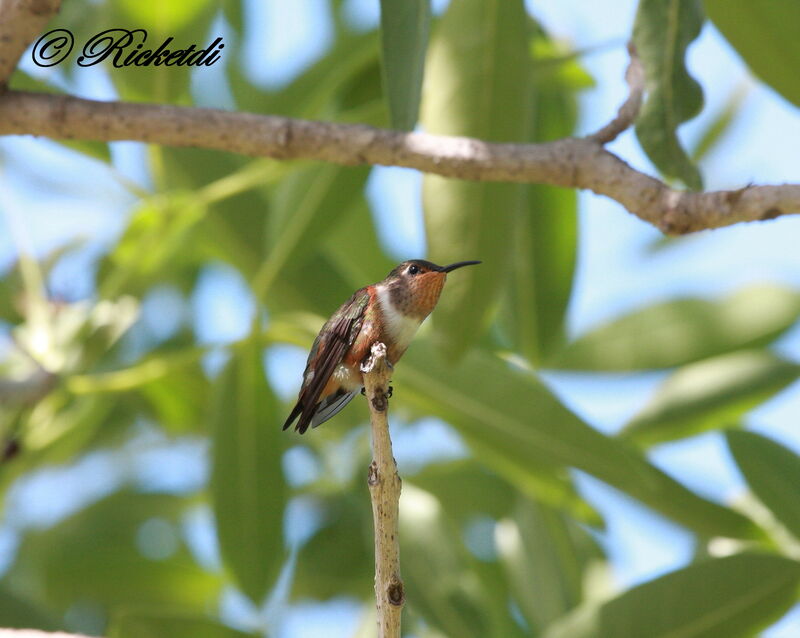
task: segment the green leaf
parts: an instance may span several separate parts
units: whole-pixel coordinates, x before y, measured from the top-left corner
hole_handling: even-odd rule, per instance
[[[42,399],[31,409],[25,412],[17,431],[21,434],[20,444],[23,453],[14,458],[13,462],[3,466],[3,470],[0,474],[0,494],[19,476],[30,470],[48,464],[72,461],[76,456],[104,440],[112,439],[131,425],[136,415],[128,404],[111,396],[93,396],[74,399],[61,389],[56,389]]]
[[[696,298],[682,298],[651,305],[611,321],[581,336],[547,362],[549,367],[562,369],[601,371],[625,371],[674,367],[740,349],[761,347],[773,341],[795,323],[800,313],[800,295],[797,291],[777,286],[765,285],[744,288],[725,298],[715,301]]]
[[[589,533],[559,511],[528,499],[519,499],[514,518],[501,521],[495,535],[499,553],[510,580],[515,599],[530,625],[537,635],[552,622],[579,604],[583,597],[583,578],[590,561],[604,559],[603,554]]]
[[[362,76],[371,67],[379,68],[378,53],[379,45],[377,31],[362,34],[342,31],[329,52],[280,92],[262,97],[250,82],[238,85],[234,76],[233,89],[240,107],[259,112],[311,119],[336,120],[341,112],[343,98],[355,78]],[[380,91],[379,78],[376,78],[378,91]]]
[[[368,599],[373,596],[374,580],[374,548],[372,519],[368,495],[359,489],[327,497],[315,502],[319,509],[321,519],[320,528],[298,552],[292,588],[292,599],[299,600],[311,598],[321,600],[347,595],[362,599]]]
[[[195,194],[195,204],[206,204],[206,211],[191,239],[196,240],[184,246],[180,258],[198,261],[210,258],[226,262],[239,269],[246,278],[252,276],[263,260],[266,250],[265,233],[266,221],[270,213],[268,186],[277,182],[289,169],[286,164],[270,160],[243,158],[228,154],[200,149],[162,148],[161,152],[165,174],[169,175],[171,188],[179,188]],[[188,251],[189,247],[196,247],[196,251]]]
[[[578,240],[577,195],[574,190],[541,185],[528,185],[526,189],[527,202],[524,214],[519,217],[513,243],[512,270],[509,280],[509,298],[502,316],[514,348],[536,365],[565,341],[564,319],[571,294]],[[540,142],[567,137],[573,133],[577,118],[577,91],[583,88],[584,76],[576,63],[553,61],[561,52],[542,30],[534,37],[534,80],[532,122],[529,141]]]
[[[703,103],[702,88],[686,71],[684,60],[687,47],[699,35],[704,19],[698,0],[641,0],[634,25],[633,40],[645,69],[648,96],[636,124],[636,134],[644,150],[659,170],[668,177],[681,179],[690,189],[702,190],[702,178],[682,147],[677,136],[678,126],[699,113]]]
[[[33,628],[50,631],[56,630],[59,626],[58,620],[33,603],[18,596],[4,588],[0,588],[0,626],[6,628],[16,628],[20,629]]]
[[[164,283],[164,272],[174,272],[191,258],[188,246],[207,210],[191,193],[180,192],[163,197],[155,196],[141,201],[132,214],[127,227],[114,248],[102,259],[98,275],[100,295],[105,298],[115,297],[124,292],[140,295],[156,282]]]
[[[213,443],[211,489],[222,558],[244,593],[257,604],[261,602],[276,577],[286,557],[283,538],[283,514],[287,493],[281,465],[283,445],[275,400],[265,380],[261,350],[254,339],[244,343],[234,354],[216,384],[214,405],[210,421]]]
[[[620,432],[621,437],[642,445],[650,445],[683,437],[738,422],[744,414],[786,387],[800,376],[800,365],[785,360],[769,352],[756,350],[735,352],[682,367],[664,381],[650,401]]]
[[[479,459],[529,495],[556,505],[572,507],[580,511],[582,501],[575,499],[564,467],[569,466],[588,472],[673,519],[704,534],[748,538],[757,532],[751,521],[739,514],[701,498],[653,466],[636,450],[591,428],[563,406],[533,374],[520,371],[495,356],[480,350],[473,351],[457,365],[448,364],[437,356],[429,341],[418,337],[394,373],[395,389],[398,395],[426,413],[446,420],[458,429]],[[583,516],[592,515],[584,509]]]
[[[117,4],[129,20],[134,21],[143,28],[153,31],[168,33],[184,28],[194,20],[198,20],[206,11],[212,0],[199,0],[189,3],[169,3],[159,4],[143,3],[136,0],[118,0]]]
[[[713,117],[701,134],[691,153],[693,163],[698,163],[705,159],[709,154],[713,152],[731,131],[731,126],[741,111],[741,107],[748,89],[741,87],[733,91],[727,101]]]
[[[181,3],[149,3],[136,0],[122,0],[102,5],[99,11],[106,28],[144,29],[146,37],[141,50],[156,50],[169,38],[173,39],[165,47],[171,51],[186,49],[193,45],[197,51],[210,46],[216,35],[209,32],[219,4],[210,0]],[[117,91],[123,100],[182,104],[187,105],[191,103],[190,86],[191,72],[195,67],[174,65],[126,66],[112,66],[109,59],[103,63],[106,67]],[[136,35],[130,47],[123,50],[121,61],[127,57],[141,40],[141,36]],[[222,48],[221,56],[225,57],[226,51]],[[199,67],[198,71],[203,72],[206,67]]]
[[[110,624],[108,634],[109,638],[163,638],[167,636],[171,638],[242,638],[255,635],[236,630],[210,618],[204,616],[153,611],[138,611],[134,609],[126,609],[114,615]]]
[[[514,347],[535,364],[539,364],[552,352],[562,346],[566,338],[564,322],[572,288],[578,236],[577,197],[574,191],[539,185],[528,187],[528,211],[520,218],[514,238],[513,267],[509,282],[511,286],[509,313]]]
[[[438,463],[427,466],[420,472],[404,480],[436,496],[443,506],[447,514],[460,522],[464,522],[477,515],[487,515],[497,519],[510,515],[514,504],[514,491],[513,486],[472,459],[464,459],[445,463]]]
[[[796,537],[800,540],[800,500],[798,500],[798,486],[800,486],[800,457],[788,449],[768,438],[752,432],[728,430],[726,436],[729,448],[752,491]]]
[[[220,593],[221,583],[218,577],[199,567],[180,538],[180,523],[184,510],[190,503],[187,499],[171,495],[118,492],[84,509],[46,530],[27,532],[19,549],[16,560],[7,578],[22,594],[62,613],[77,601],[109,608],[128,604],[165,606],[200,612]],[[148,532],[145,524],[155,522]]]
[[[402,572],[409,609],[421,614],[427,622],[443,631],[446,636],[457,636],[461,638],[482,638],[489,635],[490,620],[482,603],[486,596],[476,572],[470,568],[470,558],[459,539],[458,531],[444,518],[441,505],[433,496],[412,486],[404,486],[400,503],[400,533]]]
[[[315,250],[326,237],[328,232],[340,221],[362,194],[368,173],[366,168],[341,167],[328,164],[315,164],[305,166],[292,173],[280,183],[274,195],[273,212],[268,221],[267,235],[270,248],[266,259],[254,277],[252,284],[255,296],[263,300],[271,287],[284,269],[296,264]]]
[[[583,606],[549,628],[543,638],[679,638],[707,638],[751,636],[778,618],[796,602],[797,588],[800,581],[800,563],[768,554],[744,553],[695,564],[638,586],[603,604]]]
[[[422,123],[427,132],[438,134],[470,136],[489,141],[518,142],[526,139],[529,126],[531,69],[529,50],[529,21],[522,0],[454,0],[441,20],[429,46],[422,105]],[[483,333],[502,293],[511,263],[509,250],[517,218],[525,206],[523,185],[463,181],[426,174],[423,183],[423,197],[429,256],[434,262],[443,263],[472,259],[482,260],[484,264],[454,273],[447,285],[433,319],[442,345],[450,357],[457,357]]]
[[[358,289],[368,283],[377,281],[390,272],[398,264],[384,253],[378,238],[373,217],[365,199],[359,198],[350,214],[334,227],[329,234],[326,252],[335,266],[349,282],[352,290]],[[351,246],[358,246],[358,250],[353,250]],[[327,312],[332,312],[335,308],[331,307]]]
[[[358,288],[362,287],[369,279],[358,284],[351,283],[336,266],[334,262],[324,253],[315,253],[282,273],[280,277],[276,279],[271,292],[268,297],[268,307],[271,312],[287,311],[292,312],[303,310],[313,312],[320,316],[329,316]],[[311,341],[302,345],[310,348]],[[317,330],[323,325],[320,321]]]
[[[384,82],[393,128],[406,131],[413,129],[417,119],[421,95],[425,56],[428,38],[430,18],[430,0],[381,0],[382,65]]]
[[[800,65],[800,42],[797,37],[796,27],[800,22],[800,5],[794,0],[772,0],[768,2],[750,2],[746,0],[704,0],[703,5],[708,16],[757,76],[788,100],[800,107],[800,82],[795,71]]]

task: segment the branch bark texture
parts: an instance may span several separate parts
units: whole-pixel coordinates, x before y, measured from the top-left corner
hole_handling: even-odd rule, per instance
[[[60,0],[0,0],[0,94],[5,89],[9,78],[27,47],[42,30],[51,17],[57,12],[60,5]]]
[[[399,500],[401,489],[401,482],[393,455],[388,423],[388,393],[391,371],[386,356],[386,346],[379,342],[373,344],[370,357],[362,367],[366,395],[369,403],[372,437],[373,459],[368,472],[368,481],[372,504],[375,539],[375,588],[379,638],[401,638],[401,614],[405,598],[403,585],[400,575],[399,548]]]
[[[631,92],[613,120],[597,132],[582,139],[568,138],[545,144],[498,144],[471,138],[397,132],[367,126],[314,121],[192,107],[87,100],[74,97],[3,90],[22,53],[60,6],[59,0],[0,0],[0,135],[34,135],[52,138],[103,141],[131,140],[171,146],[186,146],[281,159],[311,159],[346,165],[370,164],[407,167],[447,177],[468,180],[538,183],[589,190],[615,200],[636,216],[670,234],[681,234],[748,221],[766,220],[800,212],[800,184],[746,186],[742,189],[693,193],[677,190],[637,170],[604,147],[630,126],[639,112],[644,91],[644,73],[633,48],[626,78]]]
[[[800,213],[800,184],[749,186],[738,190],[695,193],[677,190],[637,170],[603,147],[603,142],[619,134],[620,122],[616,120],[588,138],[568,138],[544,144],[497,144],[469,138],[392,131],[361,125],[331,123],[203,108],[119,102],[101,102],[67,96],[11,91],[0,97],[0,135],[35,135],[58,139],[75,139],[105,141],[132,140],[171,146],[187,146],[282,159],[313,159],[345,165],[369,164],[399,166],[464,180],[497,181],[549,184],[562,187],[586,189],[614,199],[635,215],[671,235]]]

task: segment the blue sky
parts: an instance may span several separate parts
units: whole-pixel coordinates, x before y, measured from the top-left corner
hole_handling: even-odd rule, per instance
[[[582,239],[574,297],[569,312],[570,331],[576,335],[605,319],[641,305],[680,294],[721,295],[751,282],[780,282],[800,288],[800,216],[698,234],[657,252],[649,250],[660,234],[607,199],[583,192],[580,197]],[[92,161],[70,156],[70,170],[64,170],[64,153],[46,141],[25,139],[0,139],[0,269],[9,263],[20,245],[40,254],[74,236],[88,236],[95,251],[119,233],[134,199],[113,174]],[[703,114],[682,128],[681,137],[690,145],[735,91],[746,90],[741,112],[727,136],[703,165],[708,188],[736,187],[748,183],[797,181],[796,141],[800,138],[800,120],[794,107],[752,79],[738,57],[713,28],[708,25],[689,52],[689,67],[707,92]],[[609,3],[554,0],[527,4],[554,34],[579,49],[613,43],[582,59],[597,84],[584,94],[579,133],[594,130],[610,119],[624,98],[625,41],[630,32],[635,10],[634,0],[614,0]],[[246,50],[251,77],[266,85],[280,85],[323,52],[331,39],[327,0],[249,1]],[[616,584],[626,587],[687,563],[692,551],[690,535],[589,477],[578,475],[580,487],[608,517],[609,527],[604,540],[612,558]],[[399,259],[423,254],[425,245],[419,194],[421,176],[412,170],[378,168],[369,179],[368,195],[386,249]],[[591,377],[551,373],[545,379],[574,410],[602,431],[613,431],[641,406],[663,375]],[[658,447],[651,457],[659,466],[707,496],[726,501],[741,492],[743,483],[716,434]],[[206,342],[227,342],[245,333],[249,323],[245,313],[225,309],[243,309],[250,301],[238,278],[223,268],[211,271],[193,300],[198,333]],[[293,638],[319,635],[319,626],[338,626],[345,637],[356,626],[359,610],[346,600],[293,612],[280,618],[280,635]],[[747,423],[800,451],[796,416],[800,411],[800,393],[796,384],[748,416]],[[90,294],[89,255],[68,262],[57,274],[54,288],[71,298]],[[116,170],[125,178],[147,185],[141,144],[112,144]],[[268,368],[294,371],[282,376],[299,378],[305,355],[287,347],[268,359]],[[347,0],[345,9],[354,22],[366,27],[377,21],[378,0]],[[653,171],[630,132],[611,147],[637,168]],[[111,97],[110,86],[100,69],[86,69],[80,92],[96,97]],[[796,611],[764,635],[770,638],[786,638],[800,634],[800,614]],[[800,360],[800,330],[796,330],[781,341],[781,352]],[[412,462],[416,438],[398,440],[398,458]],[[247,613],[246,605],[233,594],[225,599],[231,618]],[[185,459],[186,472],[197,472],[203,451],[188,452]],[[457,447],[457,443],[426,430],[428,436]],[[98,471],[97,461],[80,472]],[[6,539],[0,532],[0,555]],[[277,388],[289,395],[294,387]],[[439,11],[447,2],[434,2]]]

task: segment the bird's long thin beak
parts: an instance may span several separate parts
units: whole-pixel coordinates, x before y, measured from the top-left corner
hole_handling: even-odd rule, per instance
[[[448,273],[456,269],[460,268],[464,266],[480,264],[480,261],[464,261],[458,262],[440,268],[440,272]]]

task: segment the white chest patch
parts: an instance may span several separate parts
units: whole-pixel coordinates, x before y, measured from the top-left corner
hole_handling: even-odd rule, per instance
[[[386,322],[386,328],[392,340],[402,348],[405,349],[410,343],[422,322],[415,318],[406,316],[397,310],[392,303],[389,290],[383,286],[377,286],[377,292],[378,298],[383,316]]]

